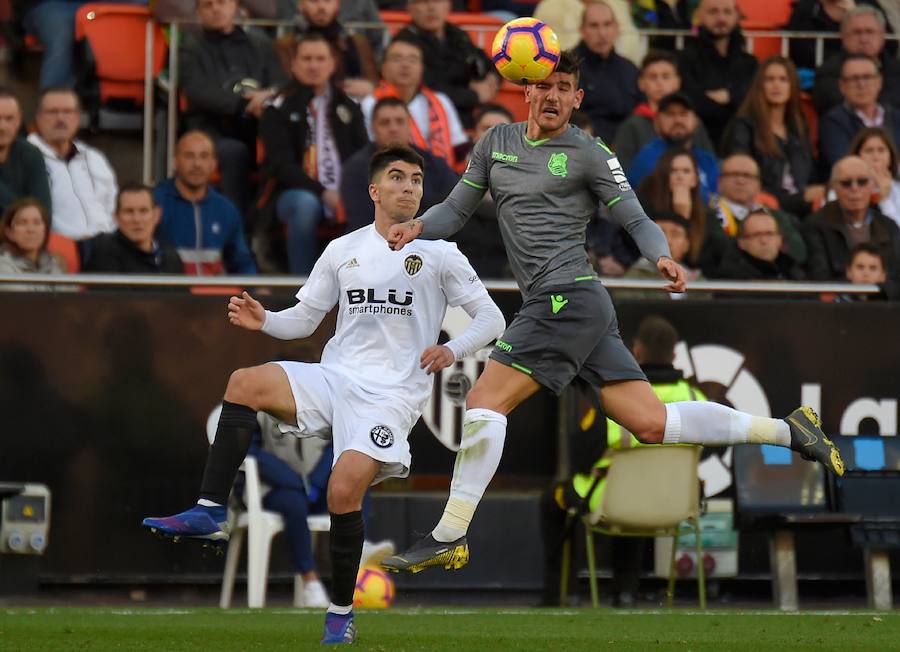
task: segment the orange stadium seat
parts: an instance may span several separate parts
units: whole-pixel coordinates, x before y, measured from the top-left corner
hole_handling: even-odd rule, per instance
[[[80,270],[80,259],[75,241],[63,236],[56,232],[51,231],[47,244],[47,251],[60,257],[64,261],[67,273],[78,273]]]
[[[77,40],[87,39],[96,61],[96,74],[99,80],[101,101],[105,103],[111,99],[130,99],[137,105],[143,105],[144,95],[146,24],[153,19],[148,9],[141,6],[117,4],[87,4],[80,7],[76,15],[75,36]],[[158,25],[154,25],[152,73],[155,78],[160,74],[166,59],[167,49],[164,32]]]
[[[523,87],[504,80],[495,101],[509,110],[512,114],[515,121],[526,121],[528,114],[528,106],[524,100],[524,92]]]
[[[790,17],[792,5],[796,0],[737,0],[738,7],[742,16],[742,26],[747,29],[746,23],[750,22],[757,25],[756,29],[764,29],[758,25],[766,25],[765,29],[776,29],[785,25]]]
[[[793,0],[738,0],[737,5],[742,16],[741,25],[744,31],[761,30],[769,31],[781,29],[789,19]],[[758,60],[762,61],[771,56],[781,53],[781,39],[777,37],[753,37],[751,51]]]

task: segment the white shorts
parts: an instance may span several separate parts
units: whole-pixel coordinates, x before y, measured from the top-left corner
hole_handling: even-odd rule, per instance
[[[317,363],[277,361],[288,377],[296,407],[297,428],[281,423],[278,427],[284,432],[303,437],[315,436],[332,439],[334,451],[333,465],[345,450],[356,450],[382,463],[381,469],[372,484],[377,483],[389,477],[408,477],[411,459],[408,441],[408,434],[420,416],[418,411],[392,397],[374,394],[360,387],[344,376]]]

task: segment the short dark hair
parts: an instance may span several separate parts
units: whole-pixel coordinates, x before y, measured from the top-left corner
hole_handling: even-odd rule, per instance
[[[678,62],[673,52],[661,50],[650,50],[641,62],[640,71],[641,75],[651,66],[657,63],[663,62],[671,64],[678,72]]]
[[[655,222],[669,222],[675,224],[680,227],[685,231],[686,236],[690,239],[691,231],[690,222],[681,215],[671,210],[661,210],[653,213],[650,217]]]
[[[392,144],[376,152],[369,161],[368,178],[369,183],[373,182],[375,178],[379,175],[392,163],[399,160],[419,167],[424,175],[424,160],[418,153],[409,146],[404,144]]]
[[[408,114],[409,110],[405,102],[395,96],[381,97],[375,104],[372,110],[371,118],[374,123],[375,118],[379,111],[386,107],[400,107]]]
[[[879,74],[881,74],[881,65],[879,60],[874,57],[864,54],[858,53],[856,54],[850,54],[846,55],[841,63],[839,74],[843,78],[843,70],[847,63],[853,61],[868,61],[874,65]]]
[[[758,206],[750,211],[744,218],[738,222],[736,238],[743,238],[746,230],[746,225],[750,218],[757,215],[762,215],[767,216],[773,220],[776,230],[780,234],[782,234],[782,230],[778,221],[772,213],[768,209],[763,206]]]
[[[326,44],[332,53],[332,56],[334,56],[332,45],[321,32],[309,30],[300,34],[294,39],[291,53],[293,58],[296,56],[301,45],[307,43],[313,43],[320,42]]]
[[[849,252],[847,265],[848,269],[852,264],[858,254],[865,253],[876,257],[880,260],[883,270],[887,269],[884,253],[880,248],[870,242],[860,242],[853,247]]]
[[[395,36],[385,48],[383,56],[386,57],[388,52],[394,44],[400,43],[412,46],[418,49],[422,55],[424,64],[424,47],[422,42],[411,34],[400,32]]]
[[[498,113],[506,117],[511,122],[515,121],[513,114],[503,105],[495,103],[486,103],[475,107],[473,110],[473,117],[476,124],[484,115],[491,113]]]
[[[18,94],[16,94],[10,86],[0,85],[0,99],[13,99],[16,103],[19,109],[20,114],[22,113],[21,102],[19,98]]]
[[[156,207],[156,203],[152,188],[142,183],[127,183],[120,187],[116,199],[116,213],[121,209],[121,200],[124,194],[135,193],[143,192],[147,193],[150,198],[151,206]]]
[[[574,50],[565,50],[560,53],[558,62],[554,70],[557,73],[564,73],[574,75],[576,86],[580,78],[580,71],[581,59]]]
[[[77,93],[71,88],[63,86],[50,86],[40,91],[37,97],[37,111],[40,112],[43,107],[43,102],[46,96],[52,94],[65,94],[73,96],[75,98],[78,109],[81,110],[81,102]]]
[[[667,319],[657,315],[650,315],[641,321],[635,340],[635,344],[640,344],[643,350],[644,364],[671,364],[679,337],[677,330]]]

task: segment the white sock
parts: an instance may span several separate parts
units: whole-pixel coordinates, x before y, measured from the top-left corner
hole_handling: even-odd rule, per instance
[[[217,502],[202,498],[197,501],[198,505],[206,507],[221,507],[222,505]]]
[[[339,606],[332,603],[328,607],[327,611],[334,614],[339,615],[346,615],[352,612],[352,605],[344,606]]]
[[[498,467],[502,455],[506,432],[507,420],[505,416],[495,411],[477,408],[466,410],[460,447],[456,457],[449,498],[442,517],[432,533],[436,541],[451,542],[465,535],[475,510]]]
[[[768,444],[790,447],[790,430],[786,422],[780,419],[757,417],[714,402],[690,402],[666,403],[667,416],[663,444],[688,443],[715,446],[727,446],[737,444]]]

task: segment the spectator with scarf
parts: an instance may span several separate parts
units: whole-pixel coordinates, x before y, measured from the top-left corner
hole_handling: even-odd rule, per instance
[[[262,192],[258,205],[274,205],[275,215],[287,228],[287,257],[290,274],[304,275],[310,272],[318,254],[318,226],[323,219],[339,220],[339,190],[343,162],[368,143],[364,121],[357,104],[333,83],[336,63],[329,42],[319,33],[309,33],[297,39],[291,68],[294,79],[277,95],[261,117],[260,132],[265,151],[262,167]]]
[[[387,48],[381,70],[382,80],[372,95],[363,99],[361,106],[371,136],[371,119],[375,102],[384,97],[398,97],[406,102],[410,115],[410,128],[412,135],[412,144],[446,160],[451,167],[459,171],[464,162],[464,156],[468,140],[455,107],[448,97],[442,93],[434,91],[423,84],[424,66],[423,50],[417,40],[398,35]]]

